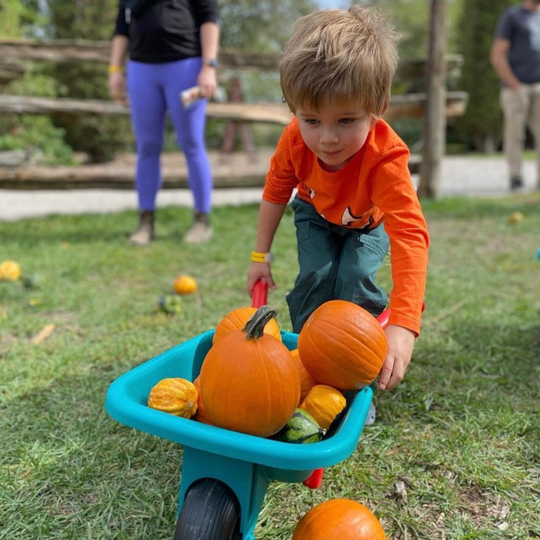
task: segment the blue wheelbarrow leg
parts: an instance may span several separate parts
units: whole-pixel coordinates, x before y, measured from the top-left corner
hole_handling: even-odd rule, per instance
[[[270,480],[265,472],[265,468],[249,462],[226,457],[184,446],[182,473],[180,488],[178,514],[180,514],[187,492],[192,484],[204,478],[211,478],[221,481],[229,487],[237,497],[240,508],[240,531],[243,540],[253,540],[253,532]]]

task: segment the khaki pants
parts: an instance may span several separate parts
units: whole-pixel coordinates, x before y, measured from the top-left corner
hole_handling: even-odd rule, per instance
[[[525,137],[525,127],[528,126],[534,138],[537,155],[537,185],[540,189],[540,83],[535,84],[523,85],[518,89],[514,90],[504,87],[501,93],[501,104],[504,115],[504,148],[509,167],[510,178],[522,177],[522,154]]]

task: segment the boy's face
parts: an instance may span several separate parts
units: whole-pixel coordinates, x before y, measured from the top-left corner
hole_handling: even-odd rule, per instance
[[[335,104],[322,107],[317,111],[301,108],[297,108],[296,112],[302,137],[306,145],[316,154],[325,170],[332,172],[340,170],[365,143],[372,124],[372,116],[353,103],[340,105]]]

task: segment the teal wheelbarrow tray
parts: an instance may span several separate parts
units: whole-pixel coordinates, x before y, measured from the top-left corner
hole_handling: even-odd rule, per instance
[[[354,451],[362,431],[372,398],[372,391],[369,387],[348,394],[346,407],[339,421],[334,423],[327,437],[323,441],[312,444],[292,444],[235,432],[168,414],[148,407],[147,401],[151,388],[164,378],[179,377],[192,381],[198,376],[204,359],[212,344],[214,330],[210,330],[187,341],[142,364],[119,377],[110,385],[106,397],[105,408],[109,415],[120,423],[183,445],[183,461],[175,540],[253,540],[253,532],[270,481],[301,482],[307,479],[315,469],[331,466],[349,457]],[[291,350],[297,347],[297,334],[282,331],[283,343]]]

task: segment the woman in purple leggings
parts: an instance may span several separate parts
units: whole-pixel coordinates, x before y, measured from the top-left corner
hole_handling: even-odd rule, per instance
[[[160,163],[163,142],[166,111],[170,114],[179,145],[185,154],[189,173],[189,185],[194,197],[194,222],[183,238],[187,243],[200,243],[209,240],[213,234],[209,219],[211,204],[212,177],[204,140],[206,99],[214,94],[216,87],[216,59],[218,43],[217,0],[121,0],[113,39],[109,72],[109,91],[117,103],[126,103],[126,80],[124,76],[124,62],[128,52],[130,59],[127,65],[127,86],[138,155],[136,177],[139,211],[139,225],[129,239],[133,244],[146,245],[153,239],[156,196],[162,182]],[[180,92],[196,85],[200,86],[202,98],[184,109],[180,99]]]

